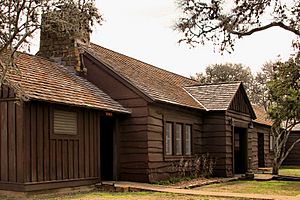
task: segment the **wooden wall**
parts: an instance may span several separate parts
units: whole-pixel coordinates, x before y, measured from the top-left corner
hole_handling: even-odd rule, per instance
[[[252,120],[249,114],[238,112],[232,110],[228,110],[227,112],[226,110],[226,136],[227,140],[226,149],[226,165],[227,163],[226,171],[226,176],[230,176],[234,175],[232,174],[234,166],[233,159],[234,161],[234,145],[232,136],[233,130],[234,127],[238,128],[242,128],[245,129],[245,134],[247,134],[247,148],[248,150],[246,160],[247,160],[246,167],[247,168],[249,167],[249,163],[247,163],[251,160],[247,159],[252,156],[252,138],[254,133],[252,128],[249,128],[249,124]],[[230,140],[231,142],[228,141]]]
[[[202,115],[201,111],[196,111],[168,105],[159,105],[157,104],[149,106],[148,127],[148,144],[149,166],[149,181],[152,182],[157,181],[168,178],[174,174],[174,170],[172,167],[177,163],[178,163],[182,156],[173,156],[169,157],[164,155],[164,125],[166,121],[175,122],[184,124],[188,124],[192,125],[192,154],[198,154],[202,153],[202,136],[201,132],[202,126]]]
[[[23,146],[23,108],[23,104],[15,99],[14,91],[5,86],[3,86],[0,92],[0,156],[0,188],[5,189],[11,188],[10,185],[24,182],[23,161],[24,157]]]
[[[226,120],[225,116],[225,112],[210,112],[203,116],[204,121],[203,122],[203,138],[202,136],[204,148],[203,149],[205,153],[209,153],[212,157],[216,158],[216,165],[214,171],[214,175],[219,176],[231,176],[230,171],[232,171],[231,165],[232,165],[231,159],[232,157],[232,149],[231,151],[232,139],[231,134],[226,132],[226,127],[229,126],[229,121]]]
[[[142,98],[140,93],[133,89],[131,85],[127,83],[107,68],[107,67],[100,63],[95,64],[92,60],[86,58],[85,62],[88,72],[85,78],[96,85],[98,87],[119,103],[132,112],[130,116],[125,116],[119,119],[119,130],[116,136],[118,143],[118,150],[117,160],[118,164],[117,169],[117,180],[137,181],[148,182],[148,146],[147,135],[148,113],[147,102]]]
[[[290,153],[284,162],[283,165],[287,165],[300,166],[300,143],[299,143],[295,145],[293,150]],[[300,131],[292,131],[287,142],[287,148],[291,146],[293,142],[300,138]]]
[[[260,133],[264,134],[264,153],[265,167],[272,167],[272,164],[270,148],[270,127],[256,123],[254,123],[254,127],[252,137],[252,169],[255,170],[258,168],[258,135],[256,134]]]
[[[53,132],[52,116],[53,108],[58,106],[53,104],[35,101],[23,102],[18,102],[14,101],[15,96],[12,91],[5,87],[1,90],[0,97],[0,125],[1,129],[0,134],[0,189],[22,191],[26,191],[64,187],[90,184],[99,181],[100,177],[100,162],[99,157],[100,112],[96,111],[78,108],[70,108],[78,112],[78,135],[74,136],[62,135],[54,135]]]

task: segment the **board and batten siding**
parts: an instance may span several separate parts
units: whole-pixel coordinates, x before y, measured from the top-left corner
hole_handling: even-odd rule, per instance
[[[24,137],[23,136],[23,103],[18,101],[12,89],[10,89],[6,86],[2,86],[0,93],[0,157],[0,189],[5,189],[10,190],[16,188],[16,190],[20,188],[20,184],[24,182],[24,178],[23,163],[24,159],[23,142]]]
[[[178,163],[182,156],[173,156],[169,157],[164,154],[164,126],[165,122],[169,121],[169,122],[185,124],[192,125],[192,154],[198,154],[202,153],[202,143],[201,136],[202,116],[200,111],[192,111],[188,109],[184,109],[179,107],[167,105],[149,105],[148,125],[147,129],[148,131],[148,149],[149,161],[148,165],[149,169],[149,182],[152,182],[161,180],[166,179],[176,174],[173,166]]]
[[[99,143],[100,131],[100,115],[99,111],[72,107],[67,108],[77,113],[77,134],[73,135],[55,134],[53,129],[53,109],[62,109],[65,107],[42,102],[33,101],[25,104],[24,113],[24,125],[25,123],[24,136],[25,141],[24,150],[24,155],[27,159],[24,160],[25,182],[27,186],[26,190],[46,189],[56,187],[60,187],[89,184],[100,180],[100,163],[99,159],[100,149]],[[47,182],[44,184],[37,184]]]
[[[147,139],[148,107],[147,101],[143,98],[141,93],[140,93],[129,84],[121,77],[116,74],[103,64],[88,57],[84,57],[88,73],[84,77],[89,81],[90,81],[124,107],[131,111],[130,115],[119,118],[118,131],[116,134],[118,147],[117,148],[118,155],[117,166],[117,179],[120,180],[135,181],[148,182],[148,143]]]

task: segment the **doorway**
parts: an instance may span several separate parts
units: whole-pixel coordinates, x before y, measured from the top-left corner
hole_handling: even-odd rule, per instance
[[[264,135],[263,133],[259,133],[257,134],[257,138],[258,144],[257,142],[258,148],[258,167],[265,167],[264,154]]]
[[[235,127],[234,130],[234,173],[237,174],[242,174],[246,173],[247,167],[247,129],[243,128],[239,128]]]
[[[115,121],[113,117],[101,117],[100,126],[100,156],[101,180],[113,180],[114,174],[114,145]]]

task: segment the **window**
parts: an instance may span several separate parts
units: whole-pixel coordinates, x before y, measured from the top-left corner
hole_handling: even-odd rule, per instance
[[[176,124],[176,131],[175,135],[176,133],[175,139],[176,143],[175,144],[175,154],[178,155],[182,155],[182,124]]]
[[[173,124],[171,123],[166,123],[166,150],[165,148],[166,155],[171,155],[173,154],[172,149],[172,142]]]
[[[192,147],[191,149],[192,143],[192,125],[187,125],[180,123],[166,122],[165,127],[165,155],[168,156],[183,156],[181,155],[190,156],[192,153]]]
[[[186,125],[185,128],[185,155],[191,155],[191,125]]]
[[[269,147],[271,151],[273,150],[273,146],[274,140],[272,135],[270,133],[270,142],[269,140],[270,147]]]
[[[54,134],[69,135],[77,135],[77,113],[73,111],[68,111],[64,110],[54,109],[53,114],[53,128]]]

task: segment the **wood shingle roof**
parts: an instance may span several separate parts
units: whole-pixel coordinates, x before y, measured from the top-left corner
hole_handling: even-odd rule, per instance
[[[120,76],[144,94],[154,101],[169,103],[178,105],[188,107],[204,110],[203,106],[199,103],[185,91],[184,86],[193,85],[197,84],[197,82],[191,79],[172,73],[162,69],[158,68],[135,59],[113,51],[94,44],[89,45],[91,46],[86,47],[86,52],[92,56],[105,65],[119,76]]]
[[[7,78],[13,82],[17,82],[21,87],[26,96],[31,100],[39,100],[58,103],[78,106],[123,113],[128,113],[130,112],[94,85],[85,79],[75,74],[74,70],[68,69],[68,68],[49,61],[46,59],[39,57],[21,53],[18,57],[16,62],[21,72],[21,76],[10,73]]]
[[[214,111],[215,110],[226,110],[228,109],[233,98],[239,88],[241,84],[241,82],[236,82],[232,83],[228,83],[212,84],[198,85],[185,87],[186,91],[188,92],[208,110]]]

